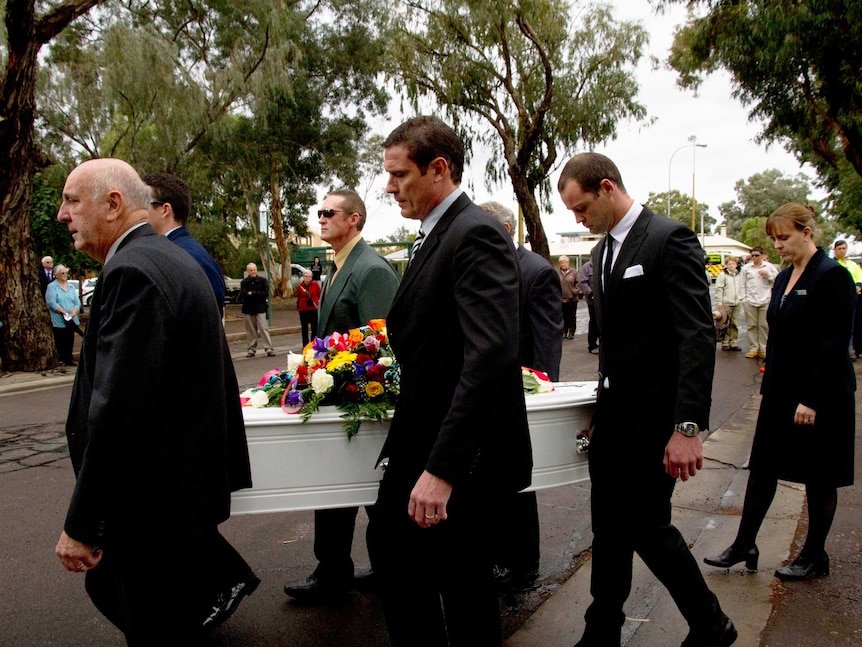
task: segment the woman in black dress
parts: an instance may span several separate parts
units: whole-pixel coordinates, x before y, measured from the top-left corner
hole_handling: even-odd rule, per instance
[[[726,568],[745,561],[748,570],[756,570],[759,552],[754,541],[775,494],[778,479],[805,484],[808,504],[809,526],[805,544],[796,560],[776,570],[775,576],[783,580],[800,580],[829,573],[829,558],[825,551],[825,543],[837,506],[837,488],[853,484],[855,435],[855,375],[847,352],[853,323],[855,288],[849,273],[813,243],[814,216],[807,206],[788,202],[777,209],[767,220],[766,231],[785,262],[792,264],[776,276],[767,316],[769,331],[761,405],[749,464],[750,473],[739,530],[734,543],[719,556],[704,558],[706,564]]]

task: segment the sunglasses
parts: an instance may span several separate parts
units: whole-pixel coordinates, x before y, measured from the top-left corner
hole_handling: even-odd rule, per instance
[[[162,206],[166,204],[168,204],[167,203],[163,201],[158,201],[154,200],[150,202],[150,205],[154,207],[157,206]]]
[[[752,254],[752,257],[759,257],[762,255],[759,253],[756,253]]]
[[[335,213],[345,213],[349,214],[353,212],[346,211],[342,210],[326,209],[316,211],[319,219],[320,217],[329,218],[333,217]]]

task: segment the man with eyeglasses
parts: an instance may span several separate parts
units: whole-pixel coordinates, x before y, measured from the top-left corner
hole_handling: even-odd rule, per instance
[[[165,236],[192,256],[204,272],[212,287],[219,311],[220,317],[223,317],[225,290],[224,277],[218,264],[206,250],[189,232],[185,225],[191,210],[191,196],[187,185],[176,176],[165,173],[152,173],[143,178],[150,190],[152,198],[148,215],[148,222],[158,233]]]
[[[770,300],[774,280],[778,273],[777,269],[772,264],[765,260],[763,249],[756,246],[751,249],[751,261],[742,268],[738,282],[738,296],[743,305],[746,321],[749,349],[745,357],[752,359],[765,359],[768,333],[768,327],[766,315]]]
[[[366,208],[359,194],[349,188],[329,192],[317,214],[322,239],[331,245],[335,253],[334,262],[324,283],[318,315],[318,333],[324,337],[334,332],[343,332],[367,324],[371,319],[386,318],[399,284],[398,276],[389,263],[360,236],[366,220]],[[355,584],[353,560],[350,555],[358,507],[315,510],[314,554],[319,563],[313,573],[304,580],[287,583],[284,588],[286,594],[305,603],[315,604],[335,602],[344,599]]]

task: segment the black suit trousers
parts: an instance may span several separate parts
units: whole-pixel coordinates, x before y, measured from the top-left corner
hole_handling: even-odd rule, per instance
[[[319,563],[315,571],[315,576],[348,585],[352,582],[354,565],[351,556],[351,552],[356,519],[359,509],[356,507],[344,508],[315,510],[314,518],[315,522],[314,535],[314,553]]]
[[[457,486],[447,506],[448,519],[426,529],[420,528],[407,514],[408,500],[416,478],[397,478],[387,472],[381,482],[377,503],[371,508],[367,542],[372,565],[379,585],[382,604],[392,643],[396,647],[496,647],[502,644],[498,598],[493,582],[487,531],[501,532],[499,525],[491,526],[483,504],[492,499],[465,485]]]
[[[633,554],[637,553],[648,567],[665,586],[692,629],[711,627],[716,622],[720,610],[717,599],[707,586],[697,564],[684,539],[671,521],[671,498],[676,481],[665,473],[660,458],[664,449],[656,445],[652,450],[628,448],[634,453],[627,453],[619,430],[595,428],[590,449],[589,460],[591,482],[591,508],[593,532],[591,593],[594,600],[586,612],[587,630],[585,635],[604,644],[619,644],[620,630],[625,618],[623,606],[631,590]]]
[[[104,547],[102,561],[86,575],[86,589],[92,601],[102,614],[123,632],[129,646],[150,646],[161,643],[191,645],[199,644],[203,638],[202,623],[216,601],[216,596],[247,577],[252,569],[214,527],[206,530],[155,537],[141,535],[129,539],[118,538]],[[157,563],[148,563],[155,554]],[[153,547],[161,547],[154,554]]]

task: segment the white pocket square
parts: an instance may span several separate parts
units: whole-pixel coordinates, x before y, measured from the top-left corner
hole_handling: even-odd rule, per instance
[[[645,275],[644,274],[643,266],[639,264],[626,268],[623,277],[625,279],[641,276]]]

